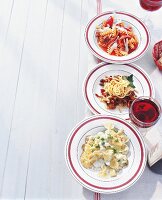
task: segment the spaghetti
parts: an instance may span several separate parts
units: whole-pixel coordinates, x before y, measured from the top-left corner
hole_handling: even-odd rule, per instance
[[[106,104],[108,109],[114,109],[118,106],[125,107],[125,106],[129,107],[132,102],[136,97],[135,91],[135,87],[133,83],[133,75],[127,76],[115,75],[117,76],[111,76],[107,77],[107,76],[103,79],[100,80],[100,86],[102,87],[101,91],[101,95],[96,94],[96,95],[100,100],[100,101],[105,103]]]

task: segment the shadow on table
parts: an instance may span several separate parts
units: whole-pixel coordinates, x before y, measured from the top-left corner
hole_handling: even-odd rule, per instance
[[[83,193],[84,199],[89,200],[93,199],[92,200],[94,199],[94,192],[91,191],[83,187]]]
[[[146,166],[146,168],[142,176],[141,177],[133,186],[126,190],[118,193],[105,195],[106,194],[101,194],[101,200],[123,200],[149,200],[153,198],[153,196],[155,200],[162,199],[162,189],[161,191],[162,185],[162,175],[159,175],[152,172]],[[83,189],[83,194],[85,198],[85,199],[89,200],[89,191],[85,189]],[[155,193],[158,192],[158,194]]]

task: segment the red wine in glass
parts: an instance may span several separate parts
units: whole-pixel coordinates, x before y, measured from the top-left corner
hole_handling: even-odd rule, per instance
[[[151,11],[155,11],[161,8],[162,6],[162,0],[139,0],[141,7],[146,10]]]
[[[131,105],[129,113],[131,119],[133,123],[139,127],[146,128],[153,126],[155,124],[156,124],[160,117],[161,108],[158,102],[157,102],[153,99],[150,97],[140,97],[133,101],[133,103]]]
[[[154,99],[150,97],[140,97],[136,99],[132,102],[132,103],[129,110],[129,113],[131,121],[137,126],[143,128],[148,128],[156,124],[159,119],[161,115],[161,107],[159,103]],[[151,166],[148,165],[148,166],[151,170],[152,171],[158,174],[161,174],[162,176],[162,159],[161,159]]]

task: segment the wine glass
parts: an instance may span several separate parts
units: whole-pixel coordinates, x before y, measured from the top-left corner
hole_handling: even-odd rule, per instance
[[[161,8],[162,6],[162,0],[139,0],[140,4],[142,8],[148,11],[155,11]]]
[[[129,110],[129,115],[132,122],[138,127],[143,128],[147,128],[151,127],[157,123],[161,115],[161,107],[159,103],[153,98],[152,97],[148,97],[142,96],[143,97],[136,98],[132,103]]]
[[[139,128],[139,130],[143,132],[143,130],[145,130],[153,126],[157,123],[160,118],[161,114],[161,107],[159,103],[153,98],[151,97],[147,97],[143,96],[134,100],[131,105],[129,109],[129,114],[131,122],[137,127]],[[149,168],[154,172],[160,174],[162,174],[162,159],[159,159],[159,160],[152,165],[153,166],[148,165]],[[146,135],[144,137],[147,148],[149,153],[148,154],[148,159],[151,158],[152,145],[151,145],[150,141],[147,140]],[[156,136],[156,132],[154,136],[155,138]]]
[[[144,10],[146,11],[146,14],[143,20],[148,27],[151,28],[152,26],[152,24],[150,18],[151,18],[150,16],[152,12],[152,11],[156,11],[160,9],[162,6],[162,0],[139,0],[140,5],[143,9]]]

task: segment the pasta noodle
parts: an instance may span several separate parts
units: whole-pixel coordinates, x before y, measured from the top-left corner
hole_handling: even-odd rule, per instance
[[[132,91],[133,88],[127,86],[129,86],[129,81],[127,79],[123,79],[123,77],[119,75],[114,77],[113,77],[111,81],[110,82],[106,82],[104,85],[105,92],[108,92],[110,96],[116,96],[120,98],[123,98],[128,95],[129,92]]]
[[[125,56],[131,53],[137,49],[138,45],[138,39],[136,35],[134,34],[133,29],[131,26],[126,27],[124,23],[125,22],[115,23],[114,17],[110,16],[107,21],[103,21],[101,25],[96,27],[96,36],[98,44],[102,49],[110,55],[119,56]]]
[[[87,169],[98,169],[99,173],[97,174],[101,177],[109,177],[107,176],[114,177],[118,175],[116,174],[126,166],[128,165],[128,154],[129,148],[128,144],[129,140],[127,136],[125,135],[124,130],[120,130],[117,128],[112,124],[109,123],[105,125],[106,130],[104,132],[100,132],[94,135],[88,136],[85,141],[85,143],[82,147],[83,152],[82,153],[80,159],[82,165]]]
[[[131,103],[136,97],[135,91],[135,87],[133,84],[133,75],[127,76],[116,75],[116,76],[105,77],[105,78],[100,80],[100,84],[102,87],[101,91],[101,95],[96,94],[96,95],[100,100],[102,102],[106,103],[106,104],[109,109],[113,109],[117,107],[116,106],[120,105],[121,106],[127,106],[129,107]]]

